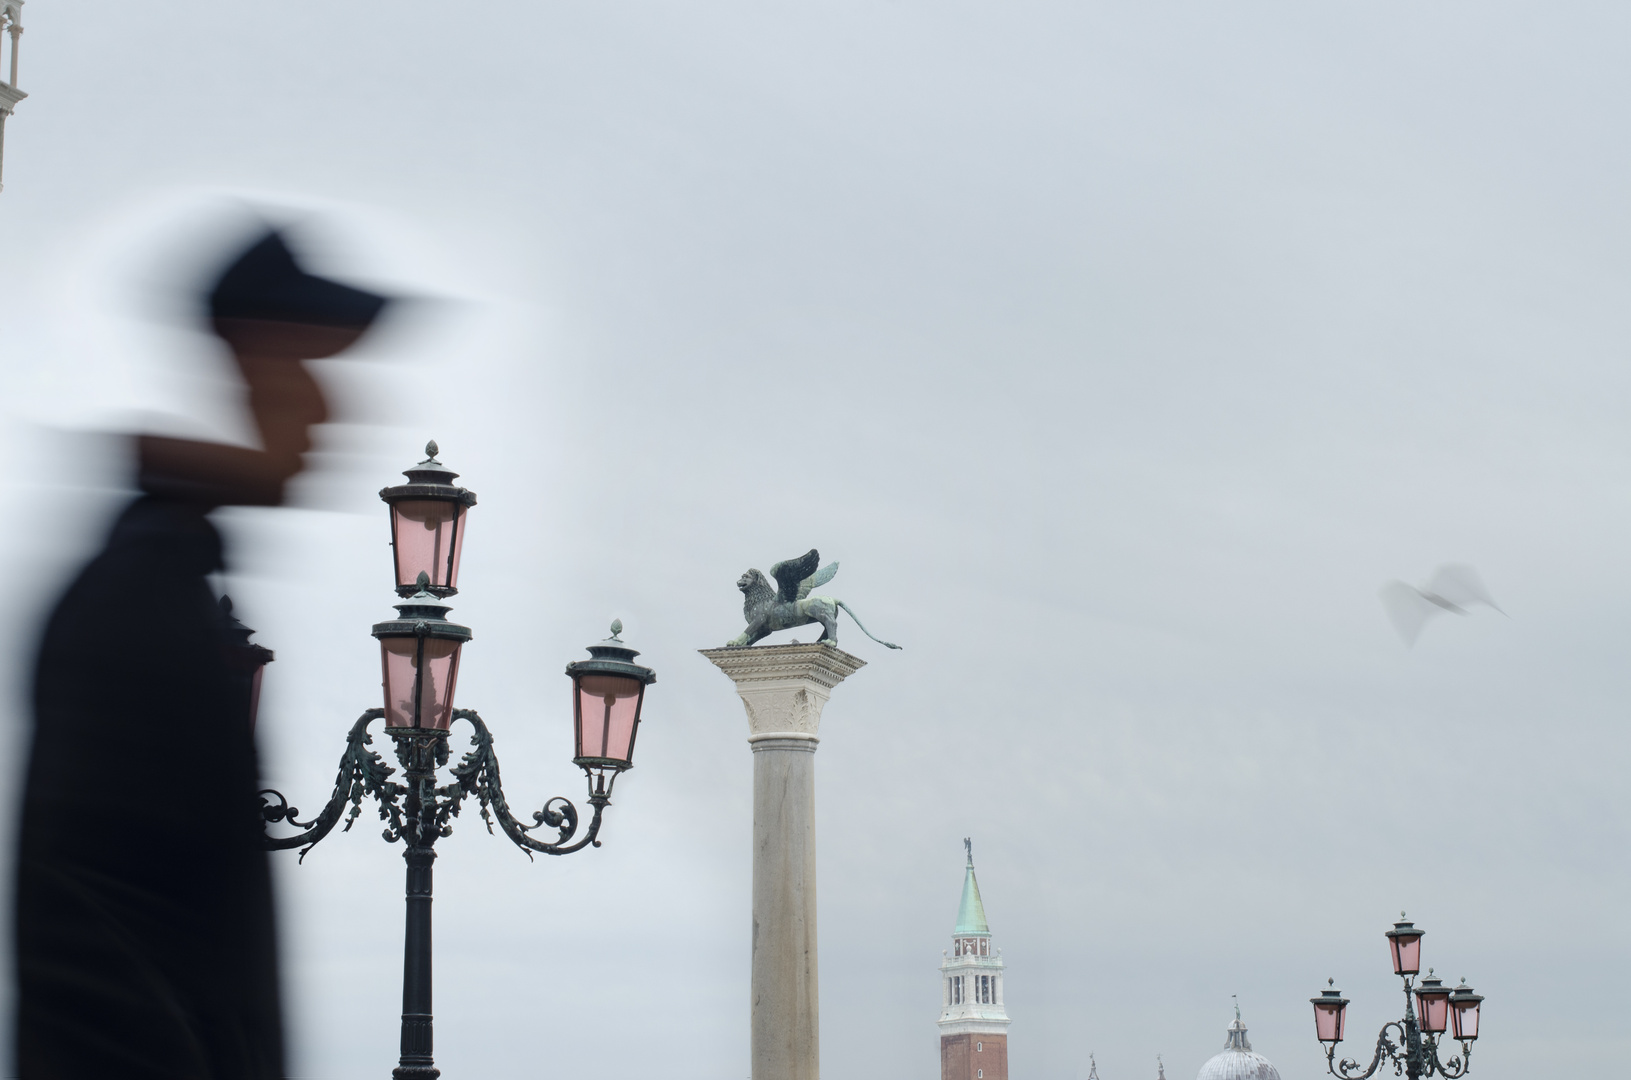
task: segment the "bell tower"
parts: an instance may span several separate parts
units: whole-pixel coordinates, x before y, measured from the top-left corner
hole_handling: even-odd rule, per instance
[[[0,166],[3,166],[3,142],[5,121],[12,113],[16,105],[28,95],[17,87],[19,66],[18,56],[21,36],[23,29],[21,11],[25,0],[0,0],[0,35],[8,34],[10,38],[9,80],[4,71],[0,69]],[[4,37],[0,36],[0,47],[4,42]]]
[[[1010,1022],[1004,1007],[1003,966],[999,950],[994,950],[972,862],[971,839],[964,838],[967,860],[962,895],[952,947],[941,966],[942,1012],[939,1019],[942,1080],[1008,1080],[1007,1029]]]

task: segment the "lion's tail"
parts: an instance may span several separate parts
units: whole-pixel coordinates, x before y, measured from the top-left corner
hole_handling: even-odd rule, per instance
[[[902,646],[876,638],[864,625],[849,606],[843,600],[836,600],[837,605],[849,614],[863,632],[871,639],[891,649],[900,650]]]

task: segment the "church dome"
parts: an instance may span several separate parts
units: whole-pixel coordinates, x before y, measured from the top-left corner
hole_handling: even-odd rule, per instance
[[[1207,1061],[1198,1072],[1197,1080],[1281,1080],[1279,1073],[1269,1060],[1253,1051],[1246,1035],[1246,1029],[1241,1021],[1237,1007],[1235,1020],[1228,1031],[1228,1038],[1224,1050]]]

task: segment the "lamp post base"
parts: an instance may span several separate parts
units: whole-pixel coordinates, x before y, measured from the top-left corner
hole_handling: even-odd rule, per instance
[[[393,1080],[438,1080],[441,1071],[433,1065],[400,1065],[392,1071]],[[428,1035],[431,1022],[431,1017],[425,1017],[421,1020]],[[404,1016],[404,1025],[408,1019]]]

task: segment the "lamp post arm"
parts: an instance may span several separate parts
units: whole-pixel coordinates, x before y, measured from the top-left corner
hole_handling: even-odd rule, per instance
[[[491,834],[494,817],[507,836],[531,858],[532,852],[554,855],[570,854],[591,845],[601,846],[597,838],[608,797],[591,789],[588,801],[594,810],[585,835],[575,843],[569,843],[578,831],[579,813],[574,803],[562,797],[554,797],[546,801],[543,809],[533,813],[533,825],[523,825],[512,815],[502,788],[499,765],[490,731],[474,710],[455,709],[452,717],[469,722],[473,728],[472,747],[450,771],[456,782],[439,789],[438,824],[444,835],[451,829],[449,818],[457,815],[465,797],[474,794],[480,803],[482,817]],[[543,842],[527,835],[533,828],[553,828],[558,834],[552,842]]]
[[[1334,1060],[1336,1043],[1329,1043],[1327,1051],[1328,1069],[1332,1075],[1347,1080],[1364,1080],[1374,1074],[1384,1059],[1398,1061],[1397,1047],[1388,1037],[1388,1028],[1399,1028],[1402,1043],[1405,1034],[1403,1024],[1397,1020],[1384,1025],[1379,1034],[1373,1059],[1368,1068],[1363,1072],[1357,1072],[1358,1063],[1344,1058],[1340,1063]]]
[[[1470,1066],[1471,1043],[1461,1042],[1461,1055],[1452,1058],[1446,1063],[1440,1060],[1438,1054],[1438,1038],[1429,1037],[1425,1051],[1427,1062],[1426,1074],[1430,1075],[1435,1071],[1448,1080],[1458,1080],[1466,1074]]]
[[[369,709],[356,721],[348,734],[345,751],[339,763],[334,790],[322,811],[311,821],[299,821],[298,812],[279,791],[268,788],[260,791],[262,817],[266,823],[285,822],[304,831],[296,835],[284,837],[264,836],[263,845],[268,851],[301,847],[300,859],[333,830],[349,803],[352,809],[346,818],[344,831],[348,831],[360,815],[362,798],[369,795],[379,802],[379,817],[389,823],[384,835],[387,840],[394,840],[402,834],[403,820],[399,801],[407,789],[387,778],[395,771],[370,746],[373,739],[366,729],[370,722],[383,716],[383,709]]]

